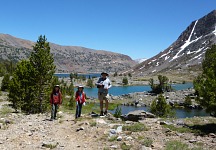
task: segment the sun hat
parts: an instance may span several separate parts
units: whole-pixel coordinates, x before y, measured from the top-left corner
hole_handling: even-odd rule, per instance
[[[84,90],[84,86],[80,85],[79,84],[78,88],[83,88]]]
[[[60,88],[60,85],[56,85],[53,87],[57,87]]]
[[[109,76],[109,74],[105,72],[102,72],[101,75],[106,74],[106,76]]]

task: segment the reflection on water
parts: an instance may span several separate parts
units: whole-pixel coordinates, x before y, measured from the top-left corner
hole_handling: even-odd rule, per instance
[[[188,117],[188,118],[196,116],[209,116],[209,114],[204,111],[206,110],[201,109],[203,110],[195,109],[188,109],[178,108],[173,109],[175,110],[176,114],[175,116],[178,118],[184,118]],[[127,106],[123,106],[122,104],[121,108],[122,110],[122,114],[126,114],[130,112],[130,111],[141,110],[148,111],[149,113],[149,107],[141,107]],[[115,113],[115,110],[111,110],[113,111],[108,111],[111,113]]]

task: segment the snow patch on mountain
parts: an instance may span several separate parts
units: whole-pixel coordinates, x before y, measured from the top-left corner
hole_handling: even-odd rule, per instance
[[[147,58],[143,58],[139,59],[136,59],[135,62],[140,63],[145,62],[143,61],[147,60]]]
[[[191,37],[193,33],[195,28],[198,21],[197,19],[196,21],[191,32],[189,37],[188,40],[185,41],[184,45],[182,45],[180,50],[178,52],[170,61],[172,61],[180,56],[178,56],[179,54],[180,53],[189,45],[195,41],[196,40],[191,41]]]
[[[215,25],[215,29],[212,33],[216,35],[216,27]]]

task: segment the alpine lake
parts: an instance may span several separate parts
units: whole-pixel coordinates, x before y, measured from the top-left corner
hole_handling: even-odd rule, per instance
[[[109,89],[109,94],[115,96],[132,93],[137,92],[151,91],[151,87],[148,85],[137,85],[135,86],[114,86]],[[174,108],[175,113],[175,117],[180,118],[188,118],[197,116],[211,116],[207,113],[206,113],[204,109],[192,109],[178,108]],[[122,114],[126,114],[131,111],[140,110],[149,111],[149,107],[147,105],[146,107],[126,106],[121,105],[120,107],[121,107]],[[186,83],[184,84],[173,84],[171,85],[174,90],[182,90],[194,87],[192,83]],[[85,92],[87,96],[93,98],[97,98],[97,93],[98,89],[96,87],[94,88],[85,88]],[[86,77],[87,79],[90,75],[90,77],[99,77],[100,75],[101,74],[97,74],[93,73],[95,74],[79,74]],[[64,78],[69,77],[69,74],[54,74],[57,76],[61,78]],[[108,111],[111,113],[115,113],[115,110],[116,109]],[[77,88],[74,88],[74,90],[77,90]]]

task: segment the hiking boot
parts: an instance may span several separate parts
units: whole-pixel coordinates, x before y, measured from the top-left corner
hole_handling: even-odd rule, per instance
[[[103,116],[104,115],[102,110],[100,113],[100,116]]]
[[[107,115],[107,109],[104,113],[104,115]]]

